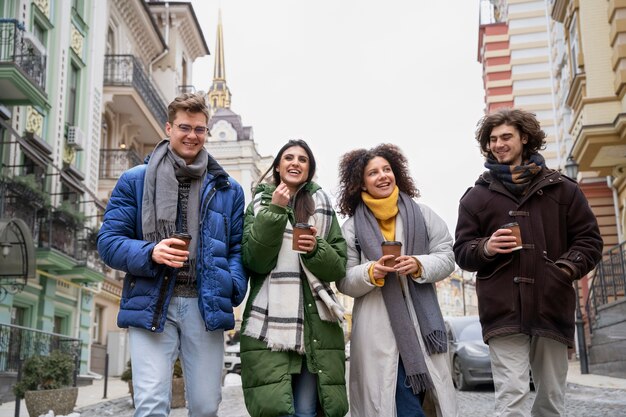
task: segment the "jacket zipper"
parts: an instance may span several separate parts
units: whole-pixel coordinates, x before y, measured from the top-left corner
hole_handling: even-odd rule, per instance
[[[155,332],[158,327],[159,320],[162,314],[164,301],[166,295],[167,289],[168,284],[169,284],[168,280],[169,276],[167,271],[163,279],[159,293],[159,297],[157,301],[157,307],[154,315],[152,324],[151,331]]]
[[[163,310],[164,300],[166,295],[169,275],[166,273],[160,289],[159,296],[157,303],[157,308],[154,315],[151,329],[153,332],[157,329]],[[231,185],[229,181],[225,181],[224,185],[223,185],[218,189],[217,187],[213,187],[209,193],[201,211],[202,214],[199,229],[201,234],[204,215],[203,214],[211,200],[217,191],[226,188]],[[200,245],[199,252],[201,252],[202,239],[200,239]]]

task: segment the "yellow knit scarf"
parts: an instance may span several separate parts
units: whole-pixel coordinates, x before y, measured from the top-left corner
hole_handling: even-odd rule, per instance
[[[399,190],[397,185],[388,197],[376,199],[366,192],[362,192],[361,195],[362,199],[365,204],[372,212],[376,218],[384,238],[390,241],[395,240],[395,221],[398,210],[398,204]]]

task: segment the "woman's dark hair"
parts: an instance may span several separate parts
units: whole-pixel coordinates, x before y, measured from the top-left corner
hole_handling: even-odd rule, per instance
[[[361,196],[362,188],[364,185],[364,171],[368,163],[375,157],[381,157],[388,161],[394,174],[395,180],[399,190],[412,197],[419,197],[419,192],[410,175],[407,160],[398,147],[392,144],[381,144],[369,150],[363,149],[358,149],[347,153],[342,156],[339,164],[339,183],[338,203],[339,213],[349,216],[353,216],[358,205],[362,201]]]
[[[489,149],[490,141],[490,137],[493,129],[504,124],[515,127],[519,132],[522,139],[527,137],[527,143],[523,145],[523,161],[527,161],[531,155],[536,153],[540,150],[545,149],[545,142],[546,134],[541,128],[535,114],[518,109],[502,108],[493,113],[485,116],[479,121],[475,136],[480,145],[481,151],[486,158],[496,159]]]
[[[287,149],[295,146],[300,147],[306,152],[309,160],[309,169],[306,181],[307,183],[311,181],[315,174],[316,168],[316,162],[311,149],[307,143],[301,139],[291,139],[279,150],[270,167],[262,176],[260,182],[266,177],[270,170],[272,171],[272,181],[277,187],[281,182],[280,174],[278,169],[283,154]],[[312,197],[306,187],[299,190],[298,194],[298,198],[295,199],[293,208],[296,220],[296,222],[307,222],[309,218],[315,211],[315,205]]]

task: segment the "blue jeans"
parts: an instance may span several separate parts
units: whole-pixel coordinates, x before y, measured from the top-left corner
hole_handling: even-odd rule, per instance
[[[292,375],[292,388],[293,392],[295,413],[292,417],[315,417],[317,413],[318,398],[317,393],[317,376],[309,371],[306,365],[306,360],[303,356],[302,363],[301,373]]]
[[[221,377],[223,365],[224,343],[223,331],[206,331],[204,322],[200,314],[197,298],[172,297],[167,313],[167,318],[163,333],[156,333],[138,328],[129,328],[129,334],[135,408],[135,417],[154,416],[168,416],[170,411],[172,375],[174,362],[180,356],[183,367],[187,405],[190,417],[216,417],[221,398]]]
[[[422,409],[421,404],[423,400],[424,392],[416,396],[409,385],[405,383],[406,377],[406,372],[400,357],[398,365],[398,373],[396,391],[396,401],[397,417],[426,417]]]

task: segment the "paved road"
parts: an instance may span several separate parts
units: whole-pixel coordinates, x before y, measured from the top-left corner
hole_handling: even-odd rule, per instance
[[[566,395],[566,417],[626,417],[626,391],[619,389],[596,388],[568,383]],[[464,417],[485,417],[493,414],[493,386],[485,386],[473,391],[457,391],[460,411]],[[528,415],[530,415],[530,408],[536,393],[531,392],[531,400],[527,404]]]
[[[595,388],[572,384],[568,384],[566,400],[566,417],[626,417],[626,391],[618,389]],[[486,417],[493,414],[493,387],[486,386],[473,391],[457,392],[460,410],[460,414],[465,417]],[[133,411],[129,396],[119,399],[84,408],[79,410],[81,417],[132,417]],[[220,409],[220,417],[249,417],[244,406],[241,386],[226,386],[223,390],[223,399]],[[186,409],[174,409],[169,416],[176,417],[187,416]],[[532,405],[528,402],[528,409]],[[531,393],[533,399],[535,394]]]

